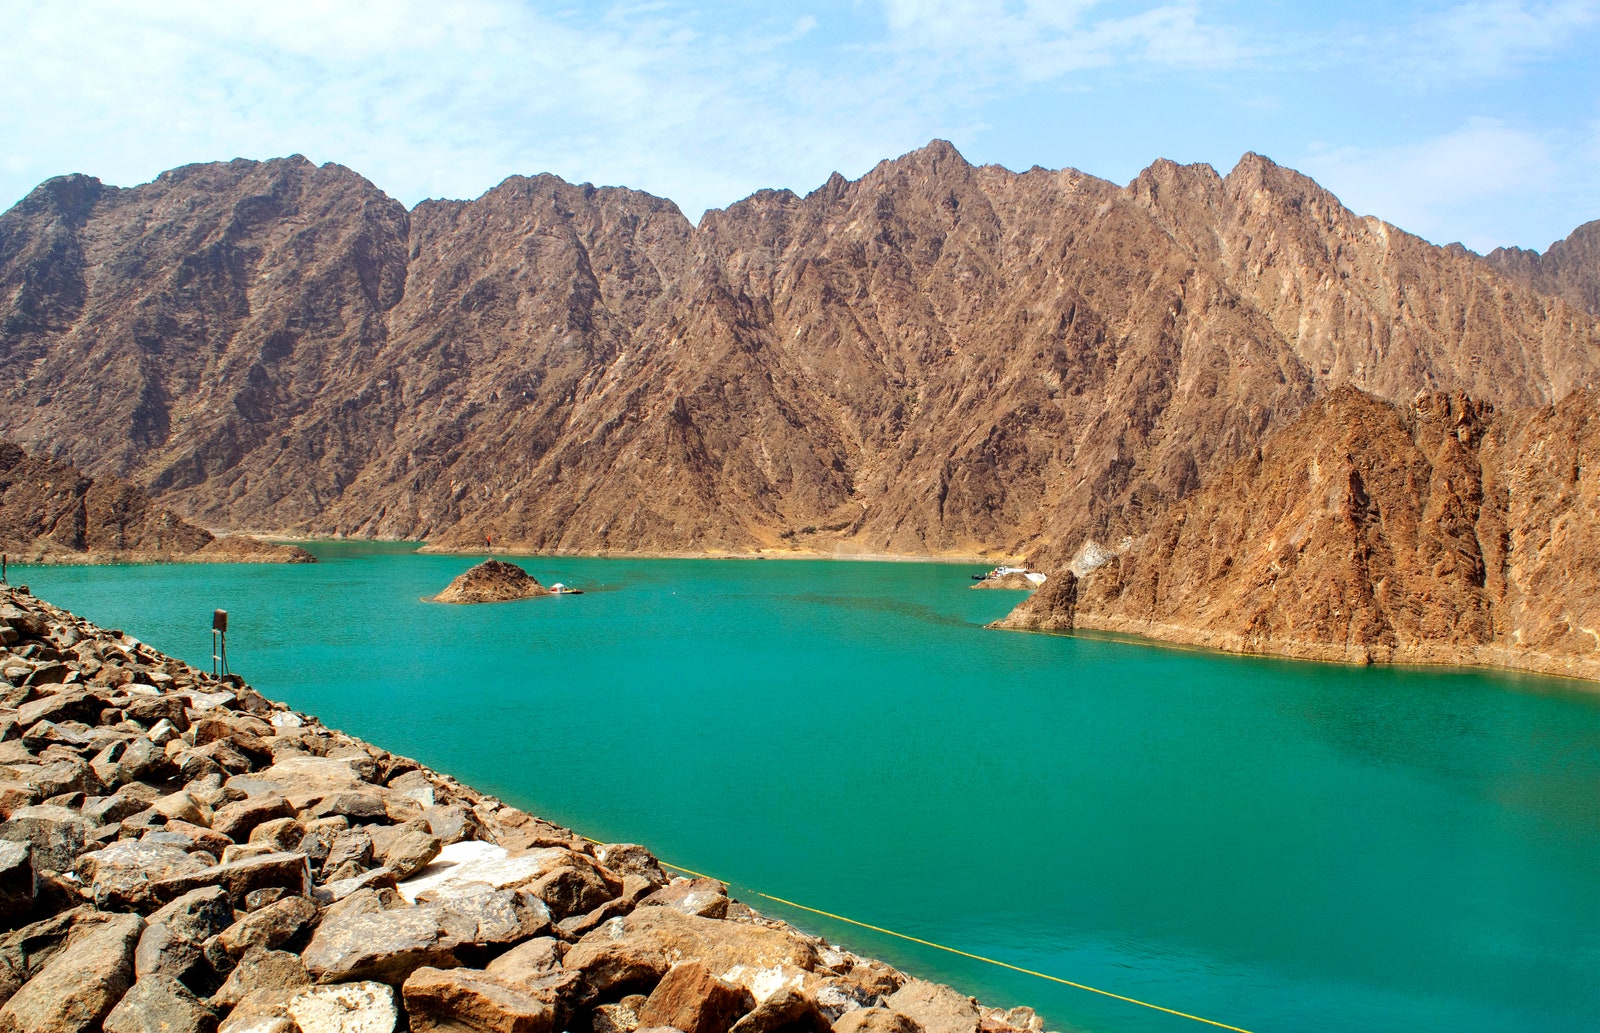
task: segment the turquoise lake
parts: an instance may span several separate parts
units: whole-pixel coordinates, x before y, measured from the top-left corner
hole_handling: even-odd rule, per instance
[[[519,558],[537,578],[582,586],[586,595],[469,608],[421,603],[478,558],[413,555],[400,546],[320,544],[320,565],[12,568],[41,597],[209,669],[211,609],[229,609],[231,666],[266,694],[598,840],[644,842],[667,861],[728,880],[737,898],[854,949],[1000,1005],[1031,1004],[1057,1031],[1199,1031],[1210,1027],[773,904],[760,892],[1260,1033],[1600,1030],[1600,695],[1559,680],[1462,670],[1362,669],[1236,657],[1093,638],[984,631],[1019,595],[968,590],[975,567],[941,564]]]

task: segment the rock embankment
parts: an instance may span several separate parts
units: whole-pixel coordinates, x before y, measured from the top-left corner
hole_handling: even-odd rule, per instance
[[[44,603],[20,589],[0,591],[0,930],[0,1033],[393,1033],[396,1029],[619,1033],[666,1028],[692,1033],[1036,1033],[1042,1026],[1032,1011],[988,1009],[948,988],[913,979],[738,904],[716,880],[672,878],[645,848],[629,844],[598,845],[266,699],[235,678],[219,679]]]
[[[458,604],[504,602],[552,594],[521,567],[508,562],[490,559],[476,565],[459,575],[441,592],[431,600],[436,602]]]

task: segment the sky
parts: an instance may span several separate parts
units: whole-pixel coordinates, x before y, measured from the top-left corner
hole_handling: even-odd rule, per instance
[[[350,167],[408,206],[428,197],[475,198],[509,175],[552,172],[570,181],[633,187],[673,199],[691,219],[769,186],[810,192],[836,171],[855,179],[879,162],[944,137],[974,163],[1074,168],[1124,184],[1157,158],[1209,163],[1224,174],[1249,150],[1313,176],[1359,214],[1373,214],[1438,244],[1460,241],[1481,252],[1506,244],[1542,250],[1600,211],[1600,0],[1306,3],[1301,0],[1197,0],[1160,3],[1081,0],[796,0],[790,3],[547,3],[534,0],[278,0],[240,4],[218,0],[0,2],[0,209],[51,176],[78,171],[127,187],[185,163],[294,154]]]

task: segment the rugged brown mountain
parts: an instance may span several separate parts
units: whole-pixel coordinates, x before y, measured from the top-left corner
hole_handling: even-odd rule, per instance
[[[207,562],[315,562],[309,553],[296,547],[268,544],[243,535],[218,537],[187,522],[170,510],[153,504],[141,488],[114,477],[91,479],[70,464],[26,454],[20,447],[0,441],[0,547],[11,559],[53,562],[183,560]]]
[[[1040,592],[1020,606],[1002,626],[1056,630],[1074,627],[1133,633],[1233,650],[1357,662],[1485,663],[1600,679],[1600,502],[1600,395],[1580,391],[1529,418],[1502,415],[1462,394],[1424,393],[1402,408],[1345,385],[1311,406],[1302,417],[1158,518],[1146,533],[1078,558],[1073,598],[1064,601]]]
[[[1498,275],[1483,261],[1352,215],[1310,180],[1250,154],[1228,175],[1159,161],[1125,189],[1075,172],[974,167],[941,141],[848,182],[836,177],[807,197],[764,191],[691,227],[671,203],[636,192],[514,177],[474,202],[426,202],[409,213],[350,170],[292,159],[187,167],[126,191],[81,176],[52,180],[0,219],[0,370],[14,387],[0,400],[0,430],[30,447],[147,485],[165,504],[213,526],[425,538],[442,547],[475,546],[487,532],[508,549],[689,552],[798,548],[825,552],[1008,555],[1074,551],[1084,538],[1134,532],[1335,385],[1349,382],[1396,402],[1422,388],[1465,391],[1503,407],[1543,405],[1595,380],[1600,338],[1595,319]]]
[[[1574,307],[1591,315],[1600,315],[1600,219],[1583,225],[1563,240],[1553,243],[1544,254],[1516,247],[1494,249],[1485,259],[1504,275],[1543,293],[1561,297]]]

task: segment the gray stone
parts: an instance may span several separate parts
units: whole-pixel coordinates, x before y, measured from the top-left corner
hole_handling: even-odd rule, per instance
[[[138,980],[104,1020],[104,1033],[213,1033],[217,1026],[217,1016],[210,1006],[200,1000],[183,984],[173,977],[165,975],[153,975]]]
[[[0,827],[0,840],[31,843],[34,867],[39,870],[58,873],[71,871],[76,857],[84,851],[90,832],[90,825],[80,814],[63,807],[41,805],[18,808]]]

